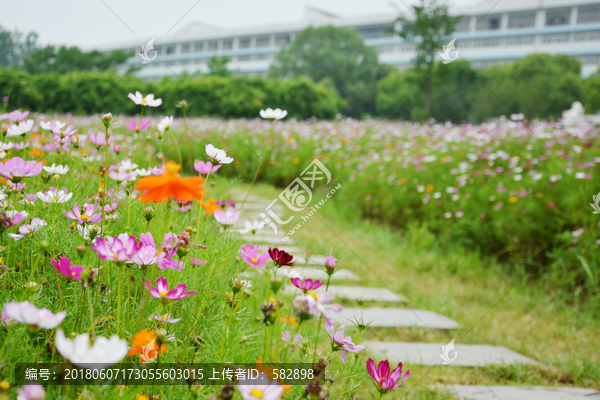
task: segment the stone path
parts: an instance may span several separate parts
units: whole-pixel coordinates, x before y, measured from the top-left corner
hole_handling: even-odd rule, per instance
[[[407,327],[449,330],[458,328],[459,324],[448,317],[426,310],[412,310],[407,308],[377,307],[366,308],[345,308],[338,314],[332,314],[338,324],[352,325],[353,320],[360,320],[372,327]],[[438,385],[455,393],[459,398],[469,400],[569,400],[600,399],[600,395],[597,391],[581,388],[539,387]],[[286,251],[294,256],[294,268],[284,267],[278,271],[278,275],[299,276],[327,281],[327,274],[323,271],[326,255],[310,255],[307,260],[307,252],[290,238],[283,242],[284,235],[287,231],[279,227],[276,235],[268,225],[264,231],[259,231],[256,235],[248,234],[242,236],[249,243],[261,244],[261,248],[277,247]],[[366,351],[376,359],[387,359],[392,363],[404,362],[411,364],[432,365],[442,365],[443,343],[389,342],[365,341]],[[454,367],[478,367],[497,364],[540,364],[531,359],[505,347],[481,344],[473,345],[460,343],[446,355],[451,359],[456,356],[456,360],[446,365]],[[367,300],[393,303],[406,302],[404,298],[398,296],[389,289],[352,286],[330,285],[328,292],[339,298],[354,300]],[[249,195],[239,220],[231,229],[237,232],[244,227],[244,221],[262,221],[260,215],[273,200],[255,195]],[[360,281],[361,277],[346,269],[339,269],[332,275],[332,281]],[[232,190],[229,194],[239,210],[247,194],[238,190]],[[293,296],[301,292],[291,285],[286,285],[283,290],[285,294]],[[271,208],[283,218],[284,208],[279,202]],[[323,286],[317,292],[325,291]]]
[[[332,294],[337,298],[344,298],[352,300],[376,301],[395,302],[407,302],[404,298],[395,294],[391,290],[383,288],[372,288],[356,286],[337,286],[331,285],[327,291]],[[302,293],[302,291],[292,285],[287,285],[282,289],[285,294],[296,295]],[[319,293],[325,292],[325,285],[315,291]]]
[[[443,361],[440,356],[444,343],[425,343],[383,342],[365,342],[364,344],[369,350],[374,355],[389,359],[393,363],[405,362],[423,365],[442,365]],[[530,364],[538,364],[533,360],[502,346],[480,345],[470,345],[458,344],[454,346],[456,351],[456,360],[448,365],[453,366],[464,366],[469,367],[482,366],[494,364],[511,364],[515,363]],[[450,352],[449,357],[454,359],[455,353]]]
[[[451,385],[447,386],[439,386],[457,394],[460,399],[477,400],[600,400],[600,392],[594,390],[582,388],[556,387],[530,387],[508,386],[478,386],[456,385]]]

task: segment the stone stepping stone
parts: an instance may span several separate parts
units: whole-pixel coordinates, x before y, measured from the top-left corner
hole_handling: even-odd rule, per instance
[[[339,324],[350,325],[353,321],[362,319],[365,323],[372,322],[369,326],[374,327],[413,327],[437,329],[455,329],[459,326],[457,322],[449,318],[436,313],[424,310],[413,310],[401,308],[391,308],[371,307],[369,308],[344,308],[339,314],[333,314]]]
[[[243,213],[247,211],[256,211],[265,212],[265,209],[269,206],[270,202],[246,202],[242,209],[241,204],[236,204],[235,209]],[[282,213],[284,210],[283,206],[275,204],[270,208],[276,213]]]
[[[252,233],[241,235],[245,240],[254,242],[255,243],[264,243],[269,244],[275,246],[281,246],[294,244],[293,239],[282,240],[286,237],[282,236],[264,235],[257,232],[256,236],[251,234]]]
[[[406,300],[400,296],[398,296],[390,290],[385,288],[374,288],[354,286],[346,286],[330,285],[327,291],[328,292],[336,296],[336,298],[344,298],[354,300],[367,300],[393,302],[406,302]],[[285,294],[296,295],[302,293],[301,290],[292,285],[287,285],[282,289]],[[321,293],[325,292],[326,285],[324,285],[315,291]]]
[[[370,353],[377,356],[388,359],[394,362],[404,362],[425,365],[443,365],[443,359],[438,355],[443,353],[442,346],[447,345],[443,343],[389,342],[365,342],[364,344]],[[497,364],[538,364],[537,362],[529,358],[502,346],[482,345],[472,345],[454,344],[456,352],[451,351],[449,357],[454,358],[456,354],[456,360],[446,365],[452,366],[475,367]]]
[[[565,387],[513,386],[489,386],[445,385],[440,385],[438,387],[447,389],[457,395],[460,399],[471,400],[600,400],[600,392],[592,389]]]

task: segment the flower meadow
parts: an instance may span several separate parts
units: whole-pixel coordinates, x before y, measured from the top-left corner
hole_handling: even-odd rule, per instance
[[[2,184],[0,221],[2,232],[0,275],[2,317],[0,323],[0,398],[37,399],[172,399],[199,398],[220,399],[339,398],[358,389],[366,398],[381,397],[399,388],[411,375],[402,365],[390,366],[386,360],[377,364],[365,358],[360,336],[367,324],[359,320],[355,326],[337,325],[331,316],[342,308],[331,294],[315,290],[328,286],[339,265],[333,254],[322,267],[330,278],[324,282],[278,274],[279,267],[294,265],[294,255],[279,249],[262,247],[243,239],[231,226],[240,218],[239,206],[226,196],[233,181],[225,171],[238,169],[249,162],[232,153],[223,141],[213,143],[191,132],[198,127],[170,118],[143,119],[145,107],[161,107],[162,99],[136,92],[127,97],[141,108],[139,116],[117,118],[109,113],[78,120],[69,115],[49,117],[18,110],[1,114],[3,141],[0,146]],[[66,363],[71,366],[104,369],[125,363],[192,363],[250,363],[257,366],[261,379],[243,384],[234,379],[223,385],[201,385],[191,379],[178,386],[136,385],[16,385],[13,373],[16,363]],[[289,386],[273,375],[270,363],[307,363],[312,372],[310,383]],[[273,129],[286,112],[268,109],[260,112]],[[282,294],[282,284],[298,287],[303,293],[295,297]],[[265,228],[260,222],[245,221],[247,233]],[[191,152],[199,157],[192,163],[185,155]],[[194,143],[178,139],[195,137]],[[248,175],[259,176],[259,168]]]
[[[260,160],[265,157],[266,163],[257,179],[281,187],[289,185],[315,157],[331,171],[333,179],[342,185],[336,196],[336,205],[353,218],[357,215],[382,221],[402,230],[410,230],[423,246],[458,247],[496,258],[533,280],[569,293],[586,293],[593,296],[600,276],[598,253],[600,227],[598,215],[600,150],[597,145],[598,127],[584,120],[565,125],[560,121],[526,121],[520,114],[478,125],[442,123],[422,124],[414,122],[342,119],[327,121],[291,119],[287,121],[231,120],[224,124],[217,120],[205,119],[194,120],[185,134],[183,129],[177,128],[179,140],[187,150],[180,152],[186,166],[199,156],[188,145],[199,132],[216,145],[226,146],[235,160],[233,168],[223,171],[223,175],[242,177],[250,182]],[[171,158],[179,157],[173,144],[164,148]],[[181,118],[176,124],[183,125]]]

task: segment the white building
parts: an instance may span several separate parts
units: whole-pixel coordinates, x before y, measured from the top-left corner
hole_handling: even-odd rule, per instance
[[[464,16],[458,24],[454,35],[460,58],[470,60],[475,69],[514,61],[532,53],[565,54],[578,57],[583,63],[583,75],[586,76],[598,70],[600,63],[600,0],[485,0],[475,6],[449,9],[451,14]],[[408,43],[398,36],[390,33],[392,29],[401,27],[396,21],[396,13],[355,18],[345,18],[313,8],[307,8],[303,20],[293,24],[265,26],[236,30],[227,30],[197,22],[190,23],[178,32],[155,40],[154,45],[157,55],[153,61],[145,65],[141,64],[142,58],[136,55],[127,61],[128,66],[136,65],[143,66],[137,75],[143,78],[154,79],[187,71],[191,73],[198,71],[207,72],[207,61],[213,56],[228,55],[231,59],[228,68],[241,75],[266,75],[272,62],[282,46],[289,44],[300,31],[308,26],[333,25],[356,29],[364,39],[366,44],[376,48],[381,63],[390,64],[402,69],[408,67],[415,56],[413,43]],[[104,51],[120,49],[141,53],[142,42],[136,41],[100,48]],[[406,10],[405,15],[410,17],[411,12]]]

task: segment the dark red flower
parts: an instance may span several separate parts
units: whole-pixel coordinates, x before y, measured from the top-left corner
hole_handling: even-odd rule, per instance
[[[292,262],[293,256],[284,251],[277,248],[273,249],[269,248],[268,252],[271,258],[278,267],[285,266],[293,266],[294,263]]]

